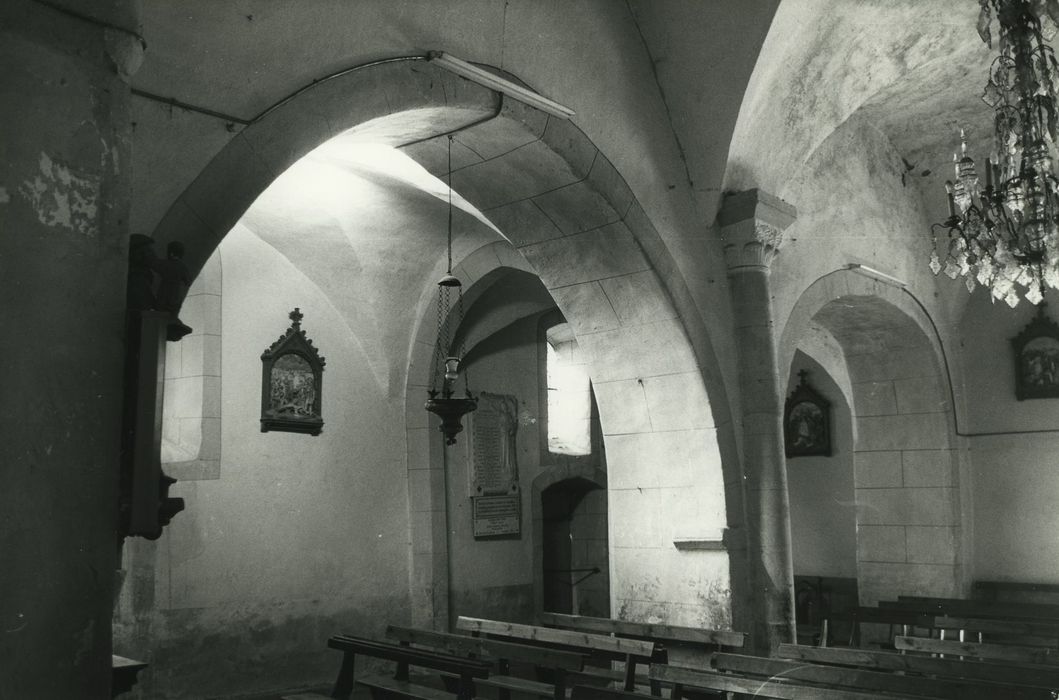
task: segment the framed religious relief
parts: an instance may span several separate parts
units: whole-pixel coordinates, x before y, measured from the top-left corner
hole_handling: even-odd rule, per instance
[[[292,323],[285,333],[261,355],[263,366],[261,408],[261,432],[279,431],[319,435],[323,425],[321,409],[322,374],[326,362],[301,328],[302,313],[296,308],[289,315]]]
[[[1038,306],[1037,316],[1015,337],[1011,339],[1014,351],[1015,361],[1016,397],[1020,400],[1059,397],[1059,325],[1044,315],[1044,302]]]
[[[801,381],[786,401],[783,421],[784,431],[785,453],[788,458],[802,456],[831,456],[830,427],[830,403],[807,383],[808,371],[802,370],[797,373]]]

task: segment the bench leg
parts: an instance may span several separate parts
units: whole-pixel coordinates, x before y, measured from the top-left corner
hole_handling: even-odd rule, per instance
[[[460,677],[459,686],[456,695],[456,700],[473,700],[475,693],[475,688],[473,678],[468,675],[463,675]]]
[[[343,654],[343,659],[339,674],[331,695],[337,700],[349,700],[355,685],[354,663],[355,659],[355,654],[348,652]]]
[[[566,700],[566,673],[564,669],[557,668],[554,672],[553,685],[554,689],[553,696],[553,700]]]
[[[668,665],[668,650],[663,647],[657,648],[651,659],[651,665],[657,664]],[[660,681],[655,679],[649,679],[650,695],[657,697],[661,697],[662,693],[662,685]]]
[[[631,655],[626,657],[624,690],[628,692],[635,692],[635,678],[636,664]]]

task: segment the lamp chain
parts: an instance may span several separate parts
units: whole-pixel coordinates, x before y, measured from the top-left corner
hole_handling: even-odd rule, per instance
[[[470,391],[469,364],[465,364],[461,361],[461,372],[463,376],[464,386],[467,395],[470,396]],[[461,319],[464,317],[462,287],[458,287],[457,308],[457,317]],[[464,347],[463,339],[462,338],[457,352],[457,356],[465,360]]]
[[[442,332],[444,311],[443,306],[443,291],[445,288],[439,286],[437,298],[437,327],[435,337],[435,344],[433,356],[433,364],[431,374],[431,390],[437,389],[437,380],[439,376],[439,369],[441,365],[441,348],[443,344]]]
[[[448,223],[447,227],[448,235],[447,241],[448,261],[447,271],[450,276],[452,273],[452,222],[453,218],[452,213],[452,174],[451,155],[453,136],[449,134],[448,138],[447,161],[448,185]]]

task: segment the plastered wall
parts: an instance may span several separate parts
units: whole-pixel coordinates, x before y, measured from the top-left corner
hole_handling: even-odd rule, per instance
[[[798,371],[808,370],[808,383],[831,403],[831,455],[786,458],[790,504],[794,575],[856,578],[856,510],[854,496],[852,429],[849,406],[838,385],[818,362],[799,352],[790,368],[787,397],[799,383]]]
[[[1025,302],[1012,311],[1004,304],[991,305],[985,293],[974,294],[960,323],[960,345],[963,356],[966,410],[962,431],[967,433],[968,456],[973,476],[974,535],[973,578],[978,579],[1059,583],[1059,513],[1055,506],[1059,483],[1059,399],[1016,400],[1015,392],[1014,352],[1010,342],[1039,311]],[[1045,306],[1046,315],[1055,319],[1053,306]],[[1054,293],[1045,301],[1056,304]]]
[[[446,450],[451,591],[452,614],[527,622],[533,619],[533,542],[531,490],[529,486],[540,469],[540,428],[538,360],[538,315],[515,322],[478,344],[467,358],[467,367],[473,379],[472,391],[514,396],[518,403],[516,445],[521,497],[521,536],[517,539],[474,540],[469,468],[471,444],[470,429],[459,435],[457,444]],[[473,425],[473,416],[464,422]],[[442,442],[439,434],[434,443]]]
[[[386,625],[407,623],[408,537],[407,481],[403,448],[404,397],[392,399],[369,371],[349,328],[323,295],[286,260],[244,227],[238,225],[219,248],[224,260],[222,371],[223,454],[218,480],[182,481],[171,490],[187,504],[156,544],[137,542],[142,567],[153,558],[153,612],[148,637],[152,669],[143,680],[142,698],[195,698],[261,689],[278,689],[332,682],[340,659],[324,645],[328,636],[339,631],[380,637]],[[260,433],[261,354],[290,324],[287,314],[297,305],[304,315],[302,326],[327,361],[323,379],[323,434]]]

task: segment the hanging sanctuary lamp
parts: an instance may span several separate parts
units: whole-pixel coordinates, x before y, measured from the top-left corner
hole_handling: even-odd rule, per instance
[[[992,47],[991,24],[994,11],[999,22],[999,55],[994,59],[982,98],[994,111],[995,153],[986,161],[984,188],[961,133],[961,157],[955,160],[955,181],[946,182],[949,218],[932,226],[934,246],[929,265],[935,275],[942,271],[953,280],[962,275],[970,292],[979,284],[989,289],[994,300],[1001,299],[1014,308],[1022,295],[1034,305],[1042,302],[1045,286],[1059,290],[1059,180],[1056,175],[1057,85],[1059,70],[1053,51],[1042,34],[1041,11],[1059,25],[1059,0],[979,0],[981,7],[977,28],[982,40]],[[938,230],[946,232],[948,241],[939,249]]]
[[[456,337],[463,319],[462,284],[452,273],[452,219],[453,215],[451,179],[452,173],[451,158],[452,136],[448,136],[448,178],[447,273],[438,281],[437,314],[437,333],[431,373],[431,382],[425,409],[441,418],[440,430],[445,437],[445,443],[450,446],[456,443],[456,436],[463,428],[461,421],[463,416],[477,408],[477,398],[471,395],[466,369],[461,367],[462,348],[455,346]],[[464,396],[456,397],[457,385],[462,376]]]

